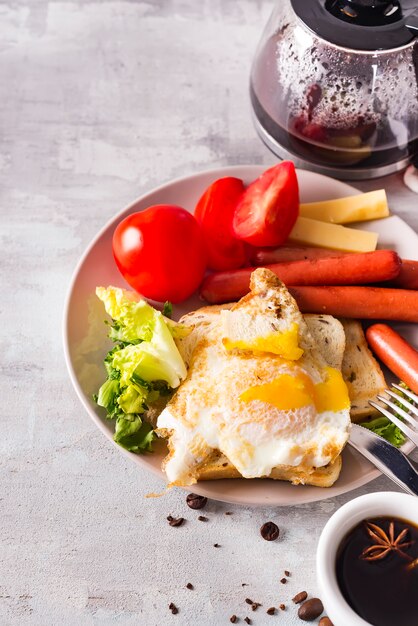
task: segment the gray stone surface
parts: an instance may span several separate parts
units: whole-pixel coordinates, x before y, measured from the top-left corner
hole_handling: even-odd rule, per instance
[[[209,625],[228,624],[230,614],[250,615],[254,625],[299,623],[289,599],[300,590],[316,593],[314,566],[315,547],[320,531],[334,510],[357,494],[395,488],[384,477],[357,491],[333,500],[299,507],[255,510],[211,502],[206,510],[209,523],[198,522],[197,513],[185,507],[185,492],[177,489],[158,499],[146,499],[148,493],[162,490],[161,482],[126,459],[98,431],[79,404],[66,373],[62,350],[61,321],[64,297],[75,263],[94,234],[116,211],[153,186],[177,176],[227,164],[274,162],[257,138],[251,124],[247,89],[250,60],[272,3],[264,0],[212,0],[98,1],[10,0],[0,2],[0,154],[1,232],[0,273],[2,297],[0,307],[1,362],[0,513],[0,626],[19,625]],[[379,182],[388,189],[393,210],[418,229],[417,197],[403,188],[400,175]],[[270,544],[259,537],[260,524],[272,518],[282,529],[280,541]],[[170,528],[165,520],[167,514],[186,516],[187,522],[182,528]],[[284,601],[289,607],[280,617],[266,616],[265,609]],[[253,614],[244,601],[248,596],[264,605]],[[293,572],[286,587],[278,582],[286,568]],[[175,617],[167,609],[171,601],[181,609]],[[362,183],[361,189],[375,188],[377,183]],[[193,582],[194,591],[185,590],[186,582]]]

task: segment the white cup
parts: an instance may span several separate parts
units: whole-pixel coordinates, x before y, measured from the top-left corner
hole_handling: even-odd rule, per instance
[[[336,558],[338,549],[345,536],[358,524],[363,520],[375,517],[392,517],[404,519],[418,526],[418,497],[406,494],[393,492],[382,492],[358,497],[342,506],[329,520],[322,531],[319,541],[316,558],[318,583],[320,590],[320,596],[323,602],[326,613],[335,626],[370,626],[370,624],[360,617],[349,605],[342,594],[337,581],[336,570]]]

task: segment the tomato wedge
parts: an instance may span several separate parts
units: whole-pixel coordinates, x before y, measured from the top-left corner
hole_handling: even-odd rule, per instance
[[[208,255],[208,267],[213,270],[225,270],[241,268],[246,259],[245,244],[236,238],[232,229],[232,223],[236,208],[245,190],[242,180],[232,177],[225,177],[216,181],[210,185],[198,202],[194,212],[195,217],[200,224],[205,238]]]
[[[285,161],[267,170],[247,188],[236,209],[233,221],[233,230],[237,238],[252,245],[272,247],[281,245],[286,241],[297,219],[299,212],[299,193],[298,182],[293,162]]]

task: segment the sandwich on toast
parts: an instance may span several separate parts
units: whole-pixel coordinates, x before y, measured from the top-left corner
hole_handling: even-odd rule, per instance
[[[171,485],[190,485],[198,480],[241,477],[248,478],[265,477],[318,486],[331,486],[338,477],[341,467],[341,453],[348,439],[350,424],[350,398],[341,371],[345,347],[345,332],[340,322],[329,316],[311,316],[304,319],[286,288],[271,271],[261,268],[252,273],[250,293],[231,307],[208,307],[183,317],[182,323],[193,327],[192,332],[177,344],[189,370],[187,377],[157,419],[157,433],[168,439],[169,454],[162,464]]]

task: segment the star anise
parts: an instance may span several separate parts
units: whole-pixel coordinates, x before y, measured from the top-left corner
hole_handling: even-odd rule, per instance
[[[412,557],[404,552],[403,549],[409,547],[413,542],[404,540],[408,532],[407,528],[401,531],[397,537],[395,537],[395,528],[394,523],[392,520],[389,525],[389,532],[387,533],[379,526],[370,522],[366,522],[366,529],[374,544],[364,549],[360,557],[368,561],[374,561],[381,560],[391,552],[395,552],[407,560],[412,560]]]

